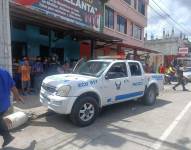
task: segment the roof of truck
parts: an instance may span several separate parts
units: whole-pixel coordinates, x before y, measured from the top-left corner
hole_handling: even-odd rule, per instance
[[[96,61],[100,62],[98,61],[103,62],[138,62],[140,61],[131,60],[123,59],[125,60],[121,59],[96,59],[94,60],[89,60],[92,61]]]

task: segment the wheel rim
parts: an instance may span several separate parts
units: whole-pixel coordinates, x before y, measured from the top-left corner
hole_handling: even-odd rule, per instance
[[[154,90],[150,90],[149,95],[149,101],[152,102],[155,100],[155,94]]]
[[[79,116],[81,120],[86,122],[87,121],[91,120],[93,117],[95,113],[95,109],[93,105],[90,103],[85,103],[81,108],[79,112]]]

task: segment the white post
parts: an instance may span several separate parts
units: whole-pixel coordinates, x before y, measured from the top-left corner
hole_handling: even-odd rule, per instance
[[[11,73],[12,73],[12,64],[11,43],[11,39],[10,26],[10,22],[9,5],[9,0],[0,0],[0,67],[1,67],[7,70]]]
[[[12,60],[11,45],[11,41],[10,24],[10,19],[9,4],[9,0],[0,0],[0,67],[1,67],[7,70],[12,74]],[[9,113],[13,112],[13,106],[10,107]],[[11,96],[11,100],[13,103],[13,99]]]

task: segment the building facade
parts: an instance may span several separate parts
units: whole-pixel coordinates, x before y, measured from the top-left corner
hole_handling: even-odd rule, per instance
[[[7,13],[7,16],[2,16],[6,13],[2,12],[0,14],[1,20],[6,19],[7,22],[3,21],[7,26],[0,24],[2,31],[6,30],[7,37],[2,37],[1,41],[4,39],[8,38],[10,42],[8,49],[1,47],[1,52],[8,55],[0,59],[0,61],[5,63],[11,65],[11,59],[16,58],[21,59],[25,56],[32,58],[39,56],[44,57],[51,57],[54,53],[58,56],[59,61],[62,63],[66,61],[77,60],[82,57],[86,57],[87,59],[94,58],[101,55],[110,55],[123,54],[126,49],[133,51],[137,54],[138,49],[144,48],[144,41],[143,37],[144,29],[147,24],[147,8],[148,0],[74,0],[70,1],[36,0],[3,0],[1,5]],[[5,52],[9,51],[9,53]]]
[[[162,39],[158,39],[146,40],[145,43],[145,47],[150,49],[154,49],[159,52],[163,55],[163,61],[161,63],[168,65],[169,64],[171,64],[175,61],[173,60],[180,59],[189,58],[191,55],[191,42],[187,39],[181,37],[169,36],[163,36],[163,38]],[[188,50],[184,52],[185,53],[181,53],[180,50],[183,48]]]
[[[110,0],[105,6],[105,16],[104,33],[113,36],[121,38],[123,43],[126,44],[142,47],[144,47],[144,29],[147,25],[147,10],[148,0],[117,0],[119,1],[114,0]]]
[[[140,60],[138,56],[143,55],[142,52],[147,51],[144,47],[144,29],[147,25],[147,9],[149,1],[147,0],[121,0],[115,1],[117,0],[110,0],[105,4],[104,11],[104,24],[103,33],[110,36],[120,38],[121,40],[122,41],[105,47],[96,51],[97,55],[122,55],[120,56],[125,57],[128,55],[134,57],[126,57],[129,58],[136,59]]]

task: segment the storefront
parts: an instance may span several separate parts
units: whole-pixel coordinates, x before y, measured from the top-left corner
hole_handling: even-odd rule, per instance
[[[25,56],[32,57],[40,56],[43,57],[49,57],[55,54],[59,57],[59,61],[62,63],[66,61],[78,60],[79,58],[84,57],[88,59],[94,56],[96,53],[95,51],[97,43],[101,42],[102,44],[109,43],[115,41],[119,39],[106,35],[102,33],[103,27],[104,1],[98,0],[75,0],[71,1],[67,0],[63,1],[45,0],[12,0],[10,4],[11,28],[12,54],[13,58],[21,58]]]

